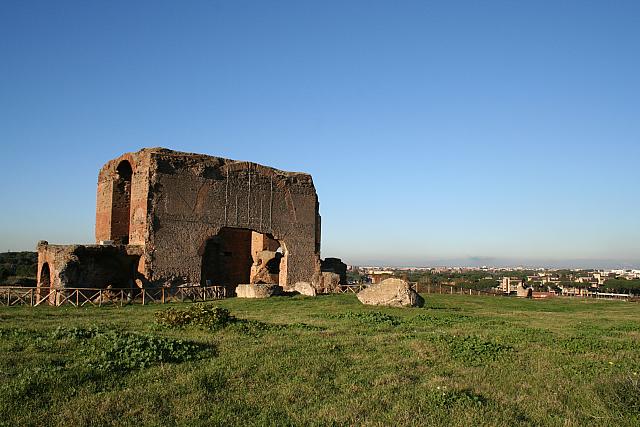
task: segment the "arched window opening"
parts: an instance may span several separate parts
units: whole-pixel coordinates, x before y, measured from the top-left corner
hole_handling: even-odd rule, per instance
[[[111,240],[118,244],[129,244],[131,205],[131,184],[133,172],[131,165],[128,161],[124,160],[118,166],[116,170],[117,176],[113,186],[111,226]]]
[[[41,268],[40,273],[40,280],[38,284],[38,301],[41,301],[49,296],[51,289],[51,273],[50,268],[48,263],[44,263]]]

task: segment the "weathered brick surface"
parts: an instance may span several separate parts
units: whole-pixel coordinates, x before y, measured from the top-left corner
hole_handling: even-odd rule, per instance
[[[38,296],[45,296],[49,289],[80,288],[106,288],[110,286],[114,288],[129,288],[142,285],[143,278],[137,271],[137,265],[143,251],[142,246],[130,245],[109,246],[97,245],[50,245],[45,240],[38,243]]]
[[[139,247],[141,252],[137,265],[137,284],[158,285],[192,283],[205,283],[208,270],[217,270],[212,278],[233,283],[249,283],[254,256],[257,251],[282,249],[284,255],[280,263],[279,283],[285,288],[290,288],[298,281],[309,281],[320,272],[320,220],[317,197],[311,176],[305,173],[287,172],[249,162],[231,160],[197,154],[176,152],[159,147],[125,154],[105,164],[98,176],[96,211],[96,242],[112,240],[115,244],[129,244],[121,252],[126,253],[129,246]],[[62,283],[58,273],[65,261],[57,254],[71,249],[54,249],[48,244],[48,249],[39,251],[43,263],[50,259],[52,282],[72,287],[73,283]]]

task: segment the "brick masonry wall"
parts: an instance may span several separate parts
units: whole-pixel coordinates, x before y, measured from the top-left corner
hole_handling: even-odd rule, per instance
[[[317,198],[311,177],[306,174],[284,172],[247,162],[238,162],[204,156],[197,156],[154,153],[152,157],[150,198],[153,221],[149,242],[155,249],[150,261],[152,280],[158,280],[171,275],[183,277],[186,282],[200,283],[201,257],[199,250],[210,237],[217,235],[223,227],[248,229],[272,236],[282,244],[288,258],[284,265],[284,287],[297,281],[310,281],[319,264],[319,242],[316,242],[318,214],[317,209]]]
[[[114,190],[118,180],[117,167],[124,160],[129,162],[133,170],[129,216],[129,243],[144,246],[144,253],[139,263],[139,270],[148,284],[179,283],[201,283],[202,257],[207,240],[216,235],[225,227],[251,230],[274,237],[285,252],[281,265],[280,283],[284,286],[291,286],[298,281],[311,281],[314,274],[319,271],[320,241],[320,220],[317,197],[311,176],[303,173],[286,172],[248,162],[236,161],[195,154],[174,152],[166,149],[145,149],[135,153],[128,153],[107,163],[100,172],[98,182],[96,218],[96,240],[114,240],[118,231],[113,222]]]

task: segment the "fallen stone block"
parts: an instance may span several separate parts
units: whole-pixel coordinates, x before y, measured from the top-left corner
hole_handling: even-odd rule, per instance
[[[407,282],[401,279],[393,278],[389,278],[378,284],[372,285],[364,289],[357,294],[357,298],[364,304],[371,305],[379,305],[395,307],[420,307],[424,305],[424,299],[416,292],[411,288]]]
[[[282,289],[279,285],[275,284],[242,284],[236,286],[236,296],[239,298],[267,298],[280,293]]]
[[[299,293],[303,295],[310,296],[316,296],[317,293],[316,290],[310,283],[306,282],[296,282],[294,286],[294,290]]]

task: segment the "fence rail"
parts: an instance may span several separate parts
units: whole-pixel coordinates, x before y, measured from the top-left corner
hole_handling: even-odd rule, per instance
[[[413,289],[420,293],[433,294],[451,294],[474,295],[497,296],[501,295],[500,293],[491,291],[483,290],[478,290],[466,288],[458,286],[444,285],[436,285],[416,283],[415,282],[410,284]]]
[[[30,287],[0,286],[0,306],[16,306],[20,305],[37,306],[72,306],[76,307],[93,306],[120,306],[136,304],[145,305],[156,303],[163,304],[173,302],[201,302],[221,299],[233,296],[233,292],[223,286],[197,286],[162,288],[106,289],[88,288],[42,289]],[[504,293],[475,290],[459,287],[410,283],[411,287],[416,291],[423,294],[452,294],[498,296],[503,296]],[[633,295],[621,295],[611,296],[607,294],[596,294],[587,296],[568,296],[558,295],[559,297],[574,298],[621,299],[640,302],[640,298]],[[349,285],[340,285],[335,289],[336,293],[347,294],[351,293],[356,294],[368,286],[368,284],[351,284]]]
[[[51,289],[44,289],[21,287],[0,287],[0,306],[15,306],[19,305],[40,306],[44,305],[59,306],[67,305],[76,307],[91,306],[105,306],[109,305],[118,306],[137,304],[145,305],[155,303],[186,302],[184,301],[201,302],[226,298],[228,293],[227,289],[223,286],[191,286],[187,287],[155,288],[111,289],[77,288]]]
[[[488,295],[492,296],[496,295],[500,295],[499,293],[479,290],[475,290],[461,287],[422,284],[414,282],[409,282],[409,284],[413,290],[420,293],[433,294],[454,294],[477,295]],[[350,284],[348,285],[339,285],[336,289],[336,293],[356,293],[371,285],[369,284]]]
[[[352,293],[356,294],[357,293],[366,287],[368,285],[360,284],[352,284],[348,285],[339,285],[336,289],[336,293]]]

